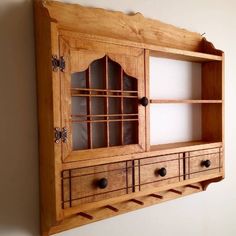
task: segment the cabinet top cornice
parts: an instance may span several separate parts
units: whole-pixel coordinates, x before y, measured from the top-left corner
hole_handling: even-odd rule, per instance
[[[85,7],[78,4],[64,3],[56,1],[44,1],[36,0],[36,7],[39,3],[40,8],[44,14],[45,17],[49,17],[50,21],[55,22],[63,29],[72,30],[80,33],[102,37],[110,38],[119,41],[124,41],[132,43],[135,46],[146,48],[147,45],[158,46],[190,51],[197,52],[205,52],[217,55],[221,55],[221,51],[214,48],[214,46],[198,33],[192,32],[157,20],[146,18],[140,13],[130,14],[126,14],[121,12],[102,9],[101,8]],[[208,50],[205,50],[207,46]]]

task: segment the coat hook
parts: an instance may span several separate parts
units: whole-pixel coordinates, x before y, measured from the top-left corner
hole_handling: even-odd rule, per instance
[[[190,184],[185,186],[191,188],[195,189],[199,189],[200,191],[200,187],[198,186],[192,185]]]
[[[169,191],[177,194],[182,195],[182,192],[178,190],[172,189],[169,190]]]
[[[144,205],[144,202],[140,201],[136,199],[132,199],[129,201],[131,201],[140,205]]]
[[[81,212],[76,215],[79,215],[90,220],[93,220],[94,218],[94,217],[86,213],[82,212]]]
[[[163,199],[163,196],[156,194],[152,193],[154,194],[150,194],[149,196],[154,197],[159,199]]]
[[[200,35],[203,36],[207,34],[205,32]]]

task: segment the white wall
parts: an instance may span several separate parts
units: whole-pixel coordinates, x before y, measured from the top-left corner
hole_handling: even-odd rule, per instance
[[[206,192],[197,194],[144,209],[88,225],[59,234],[65,236],[79,235],[84,236],[128,236],[132,235],[141,236],[145,235],[176,236],[236,236],[236,230],[235,216],[236,212],[236,147],[234,143],[236,139],[236,110],[234,102],[236,101],[236,62],[235,58],[236,52],[236,17],[235,13],[236,1],[232,0],[178,0],[147,0],[143,1],[133,0],[103,0],[97,1],[85,0],[72,1],[89,6],[95,6],[128,12],[140,11],[147,17],[156,18],[171,24],[202,33],[206,32],[207,38],[226,53],[226,82],[225,87],[226,99],[226,179],[222,182],[210,185]],[[0,7],[0,76],[0,106],[1,110],[0,121],[0,142],[1,146],[0,185],[0,235],[6,236],[39,235],[38,183],[37,131],[35,79],[34,59],[32,10],[30,1],[24,0],[0,0]]]

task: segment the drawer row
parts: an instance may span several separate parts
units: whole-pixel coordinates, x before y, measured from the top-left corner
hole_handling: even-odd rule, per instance
[[[85,203],[93,202],[119,196],[131,193],[174,183],[187,179],[196,178],[205,175],[217,173],[221,172],[222,166],[222,152],[221,148],[212,148],[214,149],[209,149],[166,155],[151,157],[129,161],[99,165],[89,167],[66,170],[62,172],[62,208],[67,208],[79,205]]]

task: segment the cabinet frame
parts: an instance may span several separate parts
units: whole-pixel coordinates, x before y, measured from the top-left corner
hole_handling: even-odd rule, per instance
[[[35,9],[35,26],[38,102],[39,132],[40,178],[41,235],[46,236],[96,221],[162,202],[205,190],[209,184],[223,180],[225,175],[224,168],[224,54],[221,50],[215,49],[213,45],[200,35],[156,20],[145,18],[139,13],[131,16],[118,12],[109,11],[102,9],[84,7],[74,4],[67,4],[54,1],[45,1],[38,0],[34,1]],[[67,134],[61,133],[64,126],[61,114],[63,111],[60,103],[61,99],[61,82],[63,75],[63,64],[60,43],[60,38],[64,38],[76,44],[76,39],[82,39],[84,48],[88,47],[87,42],[92,41],[102,45],[108,44],[117,49],[126,47],[129,51],[142,50],[142,77],[145,82],[141,90],[140,97],[145,96],[149,99],[149,56],[153,55],[173,59],[200,62],[204,64],[204,76],[207,83],[217,87],[221,94],[221,98],[217,95],[210,101],[208,96],[211,91],[204,85],[205,90],[203,94],[202,100],[176,100],[162,101],[148,100],[152,103],[183,103],[190,104],[199,103],[205,106],[205,127],[204,140],[179,143],[150,146],[149,105],[142,110],[142,131],[140,135],[140,148],[130,152],[119,152],[112,156],[105,151],[106,155],[102,155],[98,158],[88,158],[87,154],[80,161],[76,156],[66,162],[62,155],[63,148],[62,137]],[[78,168],[85,168],[97,165],[105,165],[123,161],[128,161],[133,167],[133,180],[135,184],[132,193],[95,202],[91,202],[66,209],[62,209],[62,172]],[[136,184],[139,177],[139,160],[157,156],[183,153],[187,159],[190,152],[218,148],[221,152],[219,172],[206,174],[184,179],[176,183],[140,190]],[[219,111],[215,110],[220,119],[209,122],[209,109],[211,105],[220,107]],[[216,76],[222,85],[214,83]],[[123,61],[121,66],[125,67],[129,63]],[[65,70],[69,64],[65,57]],[[185,170],[185,176],[192,176],[189,172]],[[216,125],[219,130],[213,130]],[[55,142],[56,137],[60,142]]]

